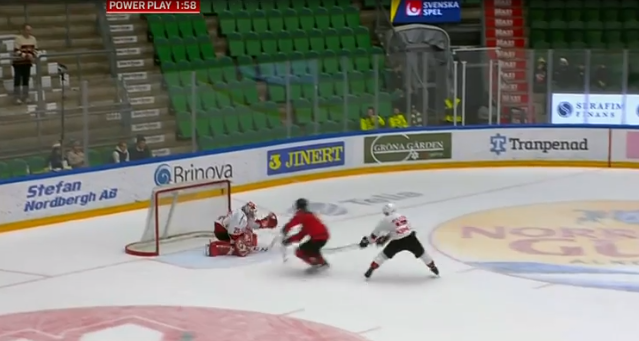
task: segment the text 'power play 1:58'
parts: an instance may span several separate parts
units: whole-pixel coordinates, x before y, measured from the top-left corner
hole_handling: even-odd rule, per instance
[[[136,0],[106,0],[106,10],[107,14],[196,14],[200,13],[200,0],[150,0],[146,1]]]

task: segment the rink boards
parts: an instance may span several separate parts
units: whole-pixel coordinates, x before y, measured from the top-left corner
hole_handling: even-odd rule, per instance
[[[218,150],[164,157],[118,165],[111,165],[65,172],[37,175],[0,182],[0,211],[3,217],[0,227],[0,232],[15,230],[133,210],[147,207],[152,189],[165,184],[206,179],[230,179],[235,193],[299,182],[337,177],[412,170],[472,167],[507,167],[526,166],[635,168],[639,163],[639,131],[628,127],[583,125],[555,126],[463,127],[456,129],[431,129],[425,128],[385,131],[372,133],[360,132],[299,138]]]

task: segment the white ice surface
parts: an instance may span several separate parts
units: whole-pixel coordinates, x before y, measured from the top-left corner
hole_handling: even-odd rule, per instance
[[[477,340],[559,341],[570,340],[586,341],[613,338],[617,341],[636,340],[639,330],[636,320],[639,304],[639,294],[555,285],[543,287],[543,283],[477,270],[452,260],[427,247],[441,269],[443,276],[433,280],[424,272],[424,266],[409,255],[403,254],[384,265],[370,282],[362,281],[362,274],[379,250],[374,248],[331,255],[332,269],[312,279],[302,274],[302,265],[294,259],[285,265],[275,260],[238,268],[191,270],[124,255],[123,245],[139,238],[144,227],[145,212],[139,211],[0,235],[0,314],[75,307],[134,305],[169,305],[229,308],[278,314],[293,312],[293,317],[324,323],[355,332],[367,331],[362,336],[374,341]],[[444,221],[468,213],[498,207],[553,201],[586,200],[636,200],[639,192],[639,172],[620,170],[530,168],[428,171],[352,177],[298,184],[234,195],[235,204],[248,200],[256,202],[263,210],[271,210],[286,218],[285,212],[297,197],[307,197],[313,201],[332,202],[381,193],[420,192],[422,197],[397,202],[401,211],[409,217],[425,241],[429,231]],[[380,205],[349,205],[349,216],[325,217],[332,231],[331,245],[336,246],[356,242],[371,229],[379,218]]]

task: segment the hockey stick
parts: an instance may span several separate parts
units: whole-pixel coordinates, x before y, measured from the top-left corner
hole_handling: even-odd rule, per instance
[[[324,249],[325,252],[329,254],[337,253],[342,252],[353,250],[359,248],[359,243],[351,243],[353,244],[348,244],[343,246]]]

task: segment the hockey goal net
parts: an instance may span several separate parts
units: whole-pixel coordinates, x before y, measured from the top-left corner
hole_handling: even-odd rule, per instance
[[[129,244],[124,249],[127,254],[138,256],[154,256],[204,246],[202,239],[209,239],[214,238],[214,223],[218,217],[227,214],[231,209],[231,195],[230,180],[206,180],[197,182],[173,184],[157,187],[152,191],[145,229],[140,241]]]

